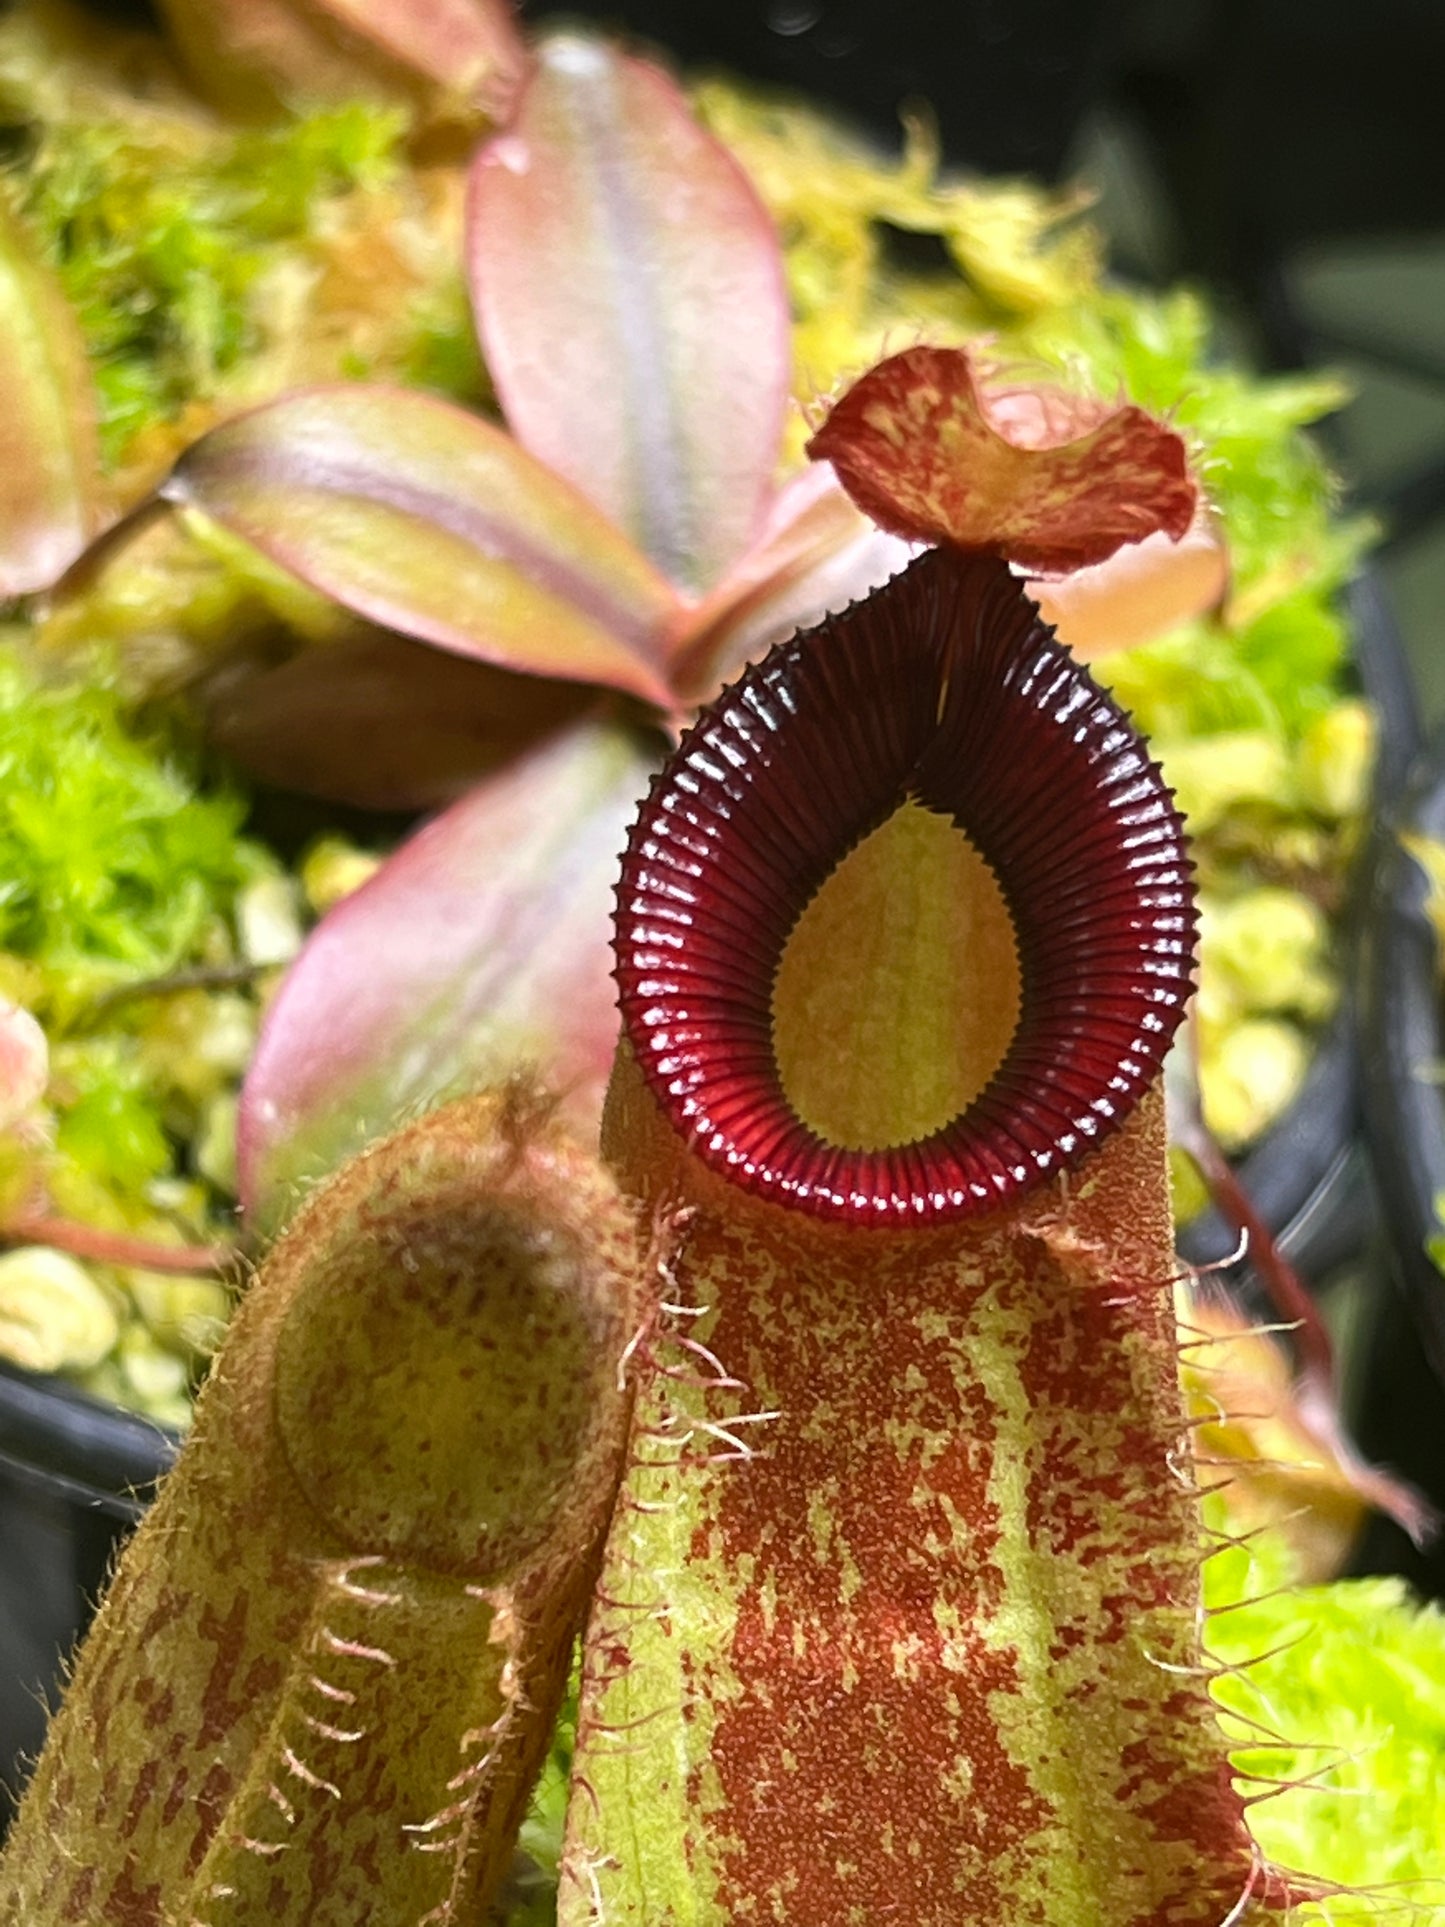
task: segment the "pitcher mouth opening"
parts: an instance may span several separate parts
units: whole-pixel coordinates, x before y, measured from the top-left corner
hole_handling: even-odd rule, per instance
[[[1196,922],[1182,823],[1158,768],[1123,711],[1056,642],[1004,562],[944,549],[929,551],[865,602],[778,647],[705,710],[656,779],[629,840],[618,893],[615,964],[625,1034],[663,1111],[703,1162],[747,1191],[826,1219],[853,1224],[934,1223],[986,1213],[1082,1160],[1125,1119],[1157,1076],[1192,989]],[[781,1065],[776,1005],[787,945],[806,910],[849,854],[910,804],[955,824],[995,882],[1017,956],[1017,1014],[981,1087],[939,1124],[900,1143],[838,1143],[799,1112],[797,1064]],[[847,950],[835,959],[840,987],[856,964]]]

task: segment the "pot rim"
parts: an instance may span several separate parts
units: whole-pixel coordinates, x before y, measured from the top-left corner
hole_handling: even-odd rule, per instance
[[[36,1374],[0,1361],[0,1465],[29,1484],[38,1486],[51,1495],[128,1521],[138,1518],[153,1495],[157,1481],[173,1460],[180,1445],[179,1435],[142,1415],[96,1399],[56,1377]]]
[[[1398,626],[1373,566],[1364,565],[1342,594],[1359,688],[1378,718],[1378,736],[1371,802],[1372,829],[1356,857],[1341,926],[1341,1004],[1318,1040],[1308,1074],[1297,1096],[1236,1168],[1242,1183],[1276,1235],[1285,1257],[1306,1273],[1328,1272],[1359,1254],[1368,1241],[1372,1223],[1368,1160],[1358,1140],[1374,1053],[1362,1035],[1355,988],[1378,918],[1375,905],[1378,823],[1393,816],[1423,740],[1416,693]],[[1237,1233],[1210,1207],[1179,1230],[1180,1253],[1195,1266],[1226,1263],[1237,1244]]]
[[[1445,731],[1443,727],[1415,764],[1398,808],[1376,826],[1369,910],[1361,958],[1363,1094],[1372,1167],[1399,1283],[1437,1377],[1445,1384],[1445,1279],[1426,1251],[1426,1240],[1443,1228],[1434,1200],[1445,1192],[1445,1111],[1438,1068],[1445,1063],[1445,992],[1442,988],[1440,946],[1425,907],[1430,888],[1424,873],[1401,839],[1413,834],[1445,842]]]

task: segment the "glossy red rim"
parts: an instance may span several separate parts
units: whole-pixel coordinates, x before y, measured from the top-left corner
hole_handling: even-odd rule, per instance
[[[705,710],[656,779],[628,843],[618,892],[616,973],[625,1032],[666,1114],[704,1163],[749,1191],[824,1218],[853,1224],[932,1223],[985,1213],[1082,1160],[1125,1119],[1157,1075],[1191,992],[1197,919],[1181,820],[1157,766],[1124,712],[1056,642],[1003,562],[935,549],[861,604],[778,647]],[[997,1071],[973,1102],[938,1131],[902,1147],[870,1152],[831,1145],[799,1119],[781,1086],[772,1038],[771,989],[793,924],[837,864],[910,797],[956,822],[993,869],[1014,923],[1021,968],[1020,1020]]]

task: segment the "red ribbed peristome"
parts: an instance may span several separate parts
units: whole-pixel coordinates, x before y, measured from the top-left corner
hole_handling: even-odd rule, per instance
[[[1156,1076],[1190,994],[1196,923],[1181,821],[1159,771],[1127,717],[1055,640],[1003,562],[936,549],[858,606],[777,648],[702,714],[654,783],[625,854],[617,911],[617,974],[624,1027],[646,1078],[674,1124],[706,1163],[750,1191],[826,1218],[856,1223],[936,1222],[981,1213],[1079,1161],[1128,1114]],[[998,1070],[972,1104],[937,1132],[903,1148],[871,1151],[835,1147],[801,1122],[782,1089],[772,1040],[771,991],[788,935],[812,897],[845,856],[910,798],[956,822],[994,870],[1014,922],[1022,974],[1020,1021]]]

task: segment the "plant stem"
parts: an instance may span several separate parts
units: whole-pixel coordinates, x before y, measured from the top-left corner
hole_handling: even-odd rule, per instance
[[[169,1245],[40,1213],[19,1212],[0,1223],[0,1240],[9,1244],[44,1244],[94,1262],[189,1274],[223,1271],[235,1263],[238,1254],[234,1248],[220,1245]]]

